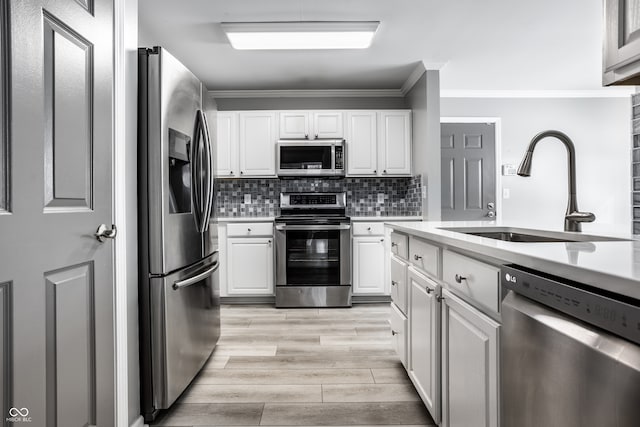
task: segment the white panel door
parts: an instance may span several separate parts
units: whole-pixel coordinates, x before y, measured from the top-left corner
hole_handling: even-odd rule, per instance
[[[378,168],[383,176],[388,175],[411,175],[411,111],[384,111],[379,113],[379,164]]]
[[[440,286],[436,283],[419,273],[411,266],[408,270],[409,298],[409,375],[426,406],[437,424],[440,419],[441,384],[440,379],[440,325],[441,307],[438,297],[440,293]]]
[[[113,243],[110,238],[100,243],[94,235],[99,225],[104,223],[110,230],[113,218],[112,188],[113,174],[113,2],[109,0],[1,0],[0,5],[1,119],[0,166],[0,268],[0,426],[115,426],[114,319]],[[21,415],[9,410],[13,407],[20,409]]]
[[[499,423],[498,357],[500,325],[445,289],[442,293],[444,298],[442,321],[442,419],[444,427],[467,427],[471,425],[481,427],[498,427]]]
[[[228,265],[227,274],[228,283],[227,285],[228,295],[274,295],[274,265],[273,238],[227,238],[227,261]]]
[[[315,139],[322,138],[333,138],[338,139],[344,137],[343,120],[343,112],[333,111],[317,111],[312,114],[313,130],[312,134]]]
[[[306,139],[310,137],[310,113],[305,111],[284,111],[279,113],[280,120],[279,135],[280,139]]]
[[[384,281],[385,273],[385,255],[384,240],[383,236],[371,237],[353,237],[353,294],[385,294],[385,285]]]
[[[217,157],[216,155],[217,166],[216,175],[219,177],[237,177],[239,174],[238,153],[239,149],[238,126],[238,112],[218,112],[217,117]]]
[[[259,176],[275,176],[275,171],[276,129],[276,112],[241,112],[239,115],[240,131],[239,135],[240,155],[240,173],[241,177]]]
[[[346,113],[347,129],[347,136],[346,140],[347,154],[347,175],[377,175],[377,123],[376,112],[372,111],[350,111]]]

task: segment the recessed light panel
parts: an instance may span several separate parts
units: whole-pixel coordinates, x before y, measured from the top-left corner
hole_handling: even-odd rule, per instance
[[[241,50],[271,50],[294,49],[302,50],[313,49],[361,49],[368,48],[378,27],[379,22],[269,22],[247,23],[221,23],[221,27],[225,32],[232,47]]]

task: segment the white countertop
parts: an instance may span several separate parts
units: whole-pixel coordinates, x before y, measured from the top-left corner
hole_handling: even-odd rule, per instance
[[[250,222],[254,223],[259,222],[273,222],[276,217],[220,217],[216,218],[219,223],[236,222]]]
[[[387,224],[395,230],[436,242],[447,248],[456,248],[526,267],[593,286],[640,300],[640,240],[599,242],[584,242],[524,243],[503,241],[440,229],[444,227],[512,227],[543,230],[543,229],[516,223],[490,222],[429,222],[392,222]],[[634,236],[608,233],[601,233],[589,231],[588,235],[603,235],[634,240]],[[551,231],[563,231],[558,228]]]
[[[393,221],[421,221],[423,216],[352,216],[349,218],[353,221],[386,221],[384,222]]]

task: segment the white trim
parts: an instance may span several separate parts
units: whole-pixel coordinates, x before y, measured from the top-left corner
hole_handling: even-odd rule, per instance
[[[335,97],[403,97],[402,92],[398,89],[329,89],[325,90],[210,90],[208,94],[218,99],[227,98],[312,98]]]
[[[590,90],[441,90],[440,97],[443,98],[623,98],[628,97],[635,92],[635,87],[619,87],[615,88],[606,88]]]
[[[125,59],[126,55],[125,42],[125,8],[126,0],[114,0],[114,65],[113,128],[114,136],[113,159],[113,197],[114,223],[118,228],[118,234],[114,242],[114,299],[115,305],[114,320],[115,342],[115,426],[128,426],[128,389],[127,328],[128,324],[127,309],[127,257],[126,186],[126,126],[127,120]]]
[[[134,421],[129,427],[148,427],[148,425],[144,423],[144,420],[142,416],[137,417]]]
[[[407,79],[402,86],[400,91],[404,97],[413,87],[426,71],[424,63],[420,61],[413,70]]]
[[[495,126],[495,173],[496,217],[499,221],[503,216],[502,202],[502,186],[501,163],[502,158],[501,153],[502,142],[501,138],[502,134],[501,118],[497,117],[440,117],[440,123],[493,123]]]

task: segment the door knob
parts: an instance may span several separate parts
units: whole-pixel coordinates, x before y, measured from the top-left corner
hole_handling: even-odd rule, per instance
[[[103,242],[107,239],[113,239],[116,237],[117,233],[117,228],[115,224],[112,224],[111,229],[107,229],[107,227],[105,224],[101,224],[96,231],[94,235],[98,241]]]
[[[494,218],[496,215],[494,211],[489,211],[486,216],[490,218]]]
[[[495,209],[495,204],[493,202],[489,202],[488,204],[487,202],[487,209],[491,210]]]

